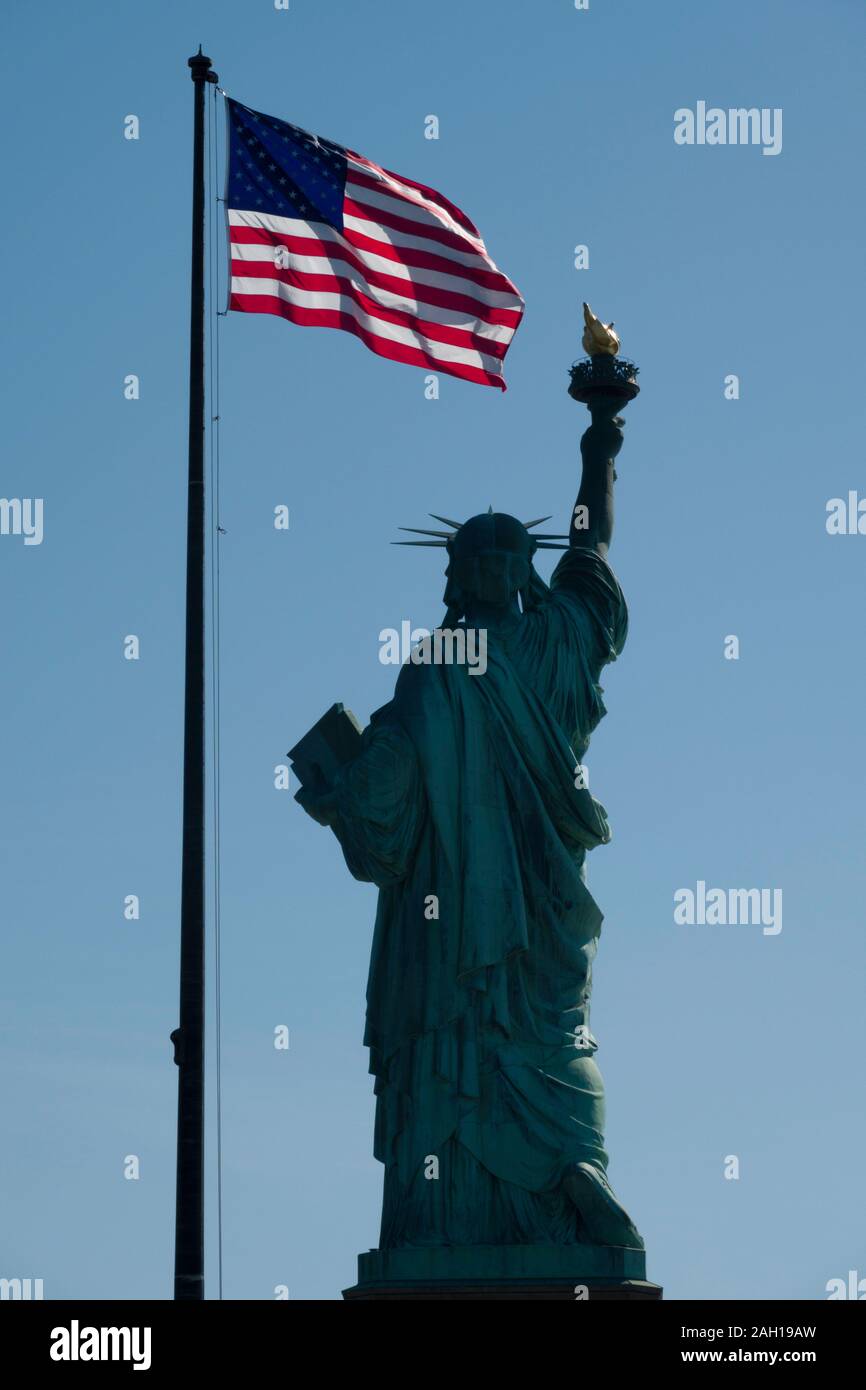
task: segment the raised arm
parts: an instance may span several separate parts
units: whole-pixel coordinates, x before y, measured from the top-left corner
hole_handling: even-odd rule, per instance
[[[616,415],[617,401],[603,402],[593,404],[592,422],[581,438],[582,478],[569,529],[569,546],[593,549],[606,559],[613,532],[615,467],[614,462],[623,442],[622,420]]]

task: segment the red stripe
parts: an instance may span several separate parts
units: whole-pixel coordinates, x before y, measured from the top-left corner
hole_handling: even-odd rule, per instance
[[[479,231],[465,213],[438,191],[420,183],[376,165],[362,156],[358,155],[353,151],[347,150],[347,153],[367,167],[378,170],[397,182],[402,183],[418,191],[432,202],[441,206],[471,235],[481,240]]]
[[[283,317],[301,326],[321,326],[341,329],[355,335],[373,352],[389,359],[417,366],[426,367],[476,383],[507,389],[503,378],[469,365],[441,361],[426,351],[377,336],[362,326],[349,314],[335,310],[308,310],[270,296],[232,294],[229,308],[238,311],[268,313]]]
[[[370,267],[349,245],[312,236],[306,237],[271,232],[265,229],[233,226],[230,230],[232,242],[242,244],[282,245],[296,254],[327,257],[329,261],[344,261],[362,273],[370,284],[402,294],[411,294],[419,300],[439,307],[467,312],[486,322],[516,329],[522,316],[522,307],[512,309],[494,307],[482,299],[447,289],[427,285],[424,281],[407,280]]]
[[[463,279],[481,287],[515,295],[519,299],[519,294],[509,280],[498,271],[488,271],[463,265],[454,260],[400,245],[396,247],[388,242],[382,242],[346,227],[341,234],[343,239],[362,250],[373,253],[382,258],[412,267],[435,270],[459,279]],[[232,226],[230,232],[233,239],[242,240],[234,234],[243,230],[249,232],[257,229]],[[266,242],[282,235],[267,231],[258,239]]]
[[[348,228],[344,228],[342,235],[351,244],[360,249],[409,266],[439,271],[468,281],[483,288],[515,293],[514,288],[501,273],[465,266],[455,261],[427,252],[403,246],[395,247]]]
[[[425,209],[430,220],[423,222],[400,215],[399,207],[408,205],[406,199],[401,200],[387,189],[371,180],[363,180],[365,184],[381,195],[389,197],[395,205],[394,209],[384,209],[363,200],[363,193],[359,192],[357,202],[349,196],[349,190],[363,181],[356,179],[347,182],[344,198],[344,211],[367,219],[409,234],[424,236],[466,254],[472,254],[489,267],[490,261],[483,251],[470,239],[436,221],[434,214]],[[409,201],[408,206],[419,206]]]
[[[483,353],[491,357],[503,358],[510,344],[490,340],[469,330],[425,320],[418,315],[406,311],[383,306],[363,292],[350,278],[342,276],[295,271],[270,265],[266,262],[252,263],[261,268],[248,276],[248,262],[232,262],[232,274],[246,277],[275,279],[294,288],[331,293],[342,293],[350,297],[368,314],[383,321],[407,328],[433,341]]]
[[[358,202],[344,194],[344,213],[366,220],[401,233],[418,237],[475,257],[482,268],[489,265],[481,254],[465,239],[441,226],[421,223],[362,202]]]

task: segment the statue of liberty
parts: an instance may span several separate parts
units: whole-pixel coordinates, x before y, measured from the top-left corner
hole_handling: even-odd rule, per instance
[[[385,1167],[380,1252],[422,1247],[619,1246],[642,1252],[643,1241],[608,1183],[604,1131],[604,1093],[590,1021],[591,972],[603,916],[585,884],[585,854],[611,838],[607,815],[587,787],[582,764],[592,732],[605,713],[598,677],[623,649],[627,627],[626,601],[607,559],[613,524],[614,463],[623,438],[616,399],[594,400],[592,423],[581,438],[582,480],[567,537],[545,534],[505,513],[489,512],[426,534],[447,552],[444,629],[486,633],[486,669],[412,658],[401,669],[393,699],[373,716],[348,761],[296,799],[337,837],[350,873],[380,889],[368,983],[366,1036],[376,1093],[375,1155]],[[537,549],[563,549],[548,587],[533,567]]]

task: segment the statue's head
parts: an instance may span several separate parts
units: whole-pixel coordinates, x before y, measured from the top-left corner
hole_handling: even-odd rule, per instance
[[[493,512],[492,508],[460,524],[439,516],[433,518],[453,528],[450,532],[425,530],[420,534],[436,536],[437,540],[401,542],[397,544],[436,546],[447,548],[449,560],[446,570],[447,583],[444,598],[448,610],[442,625],[449,628],[478,603],[507,610],[516,606],[519,597],[524,609],[532,605],[534,589],[542,586],[533,566],[533,557],[538,548],[564,548],[565,536],[531,535],[531,528],[550,518],[544,517],[525,523],[508,514]]]
[[[458,608],[460,617],[473,601],[506,608],[514,603],[520,593],[528,591],[533,556],[537,548],[537,542],[521,522],[508,514],[491,512],[467,520],[447,542],[449,561],[446,571],[447,583],[444,600],[450,612]]]

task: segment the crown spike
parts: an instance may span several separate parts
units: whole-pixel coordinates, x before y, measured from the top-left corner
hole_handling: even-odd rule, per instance
[[[455,533],[432,529],[420,528],[398,527],[401,531],[417,534],[444,538],[449,539]]]
[[[446,548],[446,541],[437,540],[432,541],[410,541],[406,542],[396,541],[391,542],[392,545],[414,546],[418,546],[442,548]]]
[[[552,518],[549,515],[535,520],[527,521],[522,523],[526,529],[530,529]]]
[[[457,522],[439,515],[430,513],[430,516],[434,519],[454,528],[455,530],[460,528],[464,524],[461,522]]]

